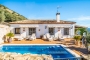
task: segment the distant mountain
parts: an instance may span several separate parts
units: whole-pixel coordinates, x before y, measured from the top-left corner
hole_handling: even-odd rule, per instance
[[[21,14],[14,12],[16,11],[11,10],[5,6],[0,4],[0,22],[9,22],[22,20],[26,20],[27,18],[22,15],[19,15]]]

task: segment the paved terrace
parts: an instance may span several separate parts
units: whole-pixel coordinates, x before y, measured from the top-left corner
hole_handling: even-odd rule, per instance
[[[75,52],[79,55],[81,55],[85,58],[87,58],[88,53],[87,49],[81,46],[79,46],[75,45],[74,40],[75,39],[64,39],[64,41],[46,41],[41,39],[37,39],[32,41],[28,40],[22,40],[20,41],[14,40],[10,43],[6,42],[3,44],[63,44],[67,46],[69,48]]]

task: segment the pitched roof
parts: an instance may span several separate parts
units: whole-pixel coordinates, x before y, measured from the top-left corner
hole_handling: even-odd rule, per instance
[[[55,20],[22,20],[22,21],[10,22],[10,24],[75,24],[77,22],[67,21],[60,20],[60,22],[58,22]]]

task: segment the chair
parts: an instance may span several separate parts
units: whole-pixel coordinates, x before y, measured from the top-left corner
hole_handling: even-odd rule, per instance
[[[63,40],[64,40],[63,36],[62,35],[60,39]]]
[[[23,40],[23,37],[19,36],[21,37],[16,37],[19,41]]]
[[[46,35],[43,35],[42,39],[46,39]]]
[[[49,35],[51,34],[47,33],[46,36],[47,40],[51,41],[52,40],[54,39]]]
[[[51,35],[51,36],[53,39],[54,41],[54,35]]]
[[[59,33],[58,36],[59,41],[60,40],[64,40],[63,36]]]
[[[58,40],[58,33],[55,33],[54,38],[54,40]]]
[[[35,33],[33,33],[30,38],[30,40],[35,40],[36,38],[36,37]]]
[[[28,36],[27,35],[26,40],[29,40],[30,36]]]
[[[18,40],[23,40],[24,38],[23,37],[19,37]]]

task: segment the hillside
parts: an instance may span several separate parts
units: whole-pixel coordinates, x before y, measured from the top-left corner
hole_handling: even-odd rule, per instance
[[[5,6],[0,4],[0,22],[9,22],[22,20],[28,19],[27,18],[21,15],[20,14],[15,12],[16,11],[11,10]]]

